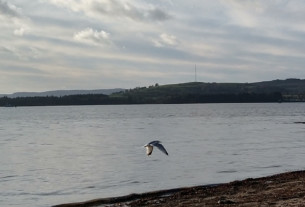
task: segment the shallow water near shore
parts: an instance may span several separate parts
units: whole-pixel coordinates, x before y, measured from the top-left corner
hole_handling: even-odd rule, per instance
[[[63,203],[83,201],[96,198],[114,196],[187,186],[221,183],[251,177],[257,177],[294,170],[304,170],[305,142],[304,138],[305,130],[305,104],[301,103],[261,104],[214,104],[99,106],[33,107],[0,108],[0,202],[1,206],[49,206]],[[169,157],[155,149],[150,157],[146,156],[143,145],[152,140],[161,140],[168,151]]]

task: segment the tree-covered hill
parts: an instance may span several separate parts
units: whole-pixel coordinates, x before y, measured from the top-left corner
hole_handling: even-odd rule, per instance
[[[129,90],[111,95],[113,97],[124,98],[134,103],[208,103],[231,102],[264,102],[289,101],[291,97],[299,97],[293,101],[304,101],[305,87],[305,80],[295,79],[288,79],[286,80],[279,80],[251,83],[209,83],[195,82],[176,84],[166,85],[160,86],[156,84],[155,86],[137,88]]]
[[[156,84],[155,86],[145,87],[132,89],[124,92],[127,94],[134,94],[134,93],[146,95],[153,95],[162,96],[172,94],[181,94],[179,95],[188,94],[199,94],[203,95],[214,94],[228,94],[251,93],[268,93],[279,92],[285,94],[305,93],[305,80],[297,79],[289,79],[285,80],[278,80],[261,82],[251,83],[211,83],[195,82],[176,84],[166,85],[160,86]],[[123,94],[122,92],[117,94]]]

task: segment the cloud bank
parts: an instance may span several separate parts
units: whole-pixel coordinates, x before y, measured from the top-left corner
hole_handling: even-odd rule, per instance
[[[92,17],[98,18],[106,16],[113,18],[125,18],[136,21],[164,21],[170,19],[170,15],[163,10],[155,6],[151,5],[148,6],[139,4],[140,1],[126,0],[91,0],[69,1],[51,0],[50,2],[55,5],[59,7],[63,7],[71,10],[77,12],[81,12],[87,16]]]
[[[2,84],[0,93],[43,90],[112,88],[116,87],[129,88],[148,85],[194,81],[194,65],[197,65],[197,81],[214,82],[250,82],[266,80],[292,78],[305,78],[305,50],[303,46],[305,42],[305,2],[301,0],[290,1],[284,0],[265,1],[261,0],[217,0],[213,1],[207,0],[104,0],[35,0],[31,1],[9,0],[0,0],[0,23],[1,27],[0,40],[0,80]]]

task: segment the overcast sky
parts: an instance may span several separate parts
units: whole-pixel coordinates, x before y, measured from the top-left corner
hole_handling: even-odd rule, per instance
[[[203,82],[252,82],[268,80],[292,78],[305,78],[305,0],[299,0],[110,0],[0,0],[0,93],[10,93],[22,91],[40,91],[66,89],[133,88],[139,86],[148,86],[157,83],[168,84],[194,81],[194,69],[196,63],[197,71],[197,80]]]

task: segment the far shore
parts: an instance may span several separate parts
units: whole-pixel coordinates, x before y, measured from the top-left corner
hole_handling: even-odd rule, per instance
[[[305,206],[305,170],[298,171],[283,173],[265,177],[257,178],[249,178],[244,180],[231,182],[223,184],[189,187],[172,189],[136,194],[125,195],[127,196],[104,198],[74,203],[61,204],[52,207],[94,207],[92,206],[109,207],[123,206],[130,207],[141,207],[145,206],[152,207],[166,207],[187,206],[191,207],[196,206],[204,206],[208,207],[221,206],[247,207],[258,206],[286,206]]]

